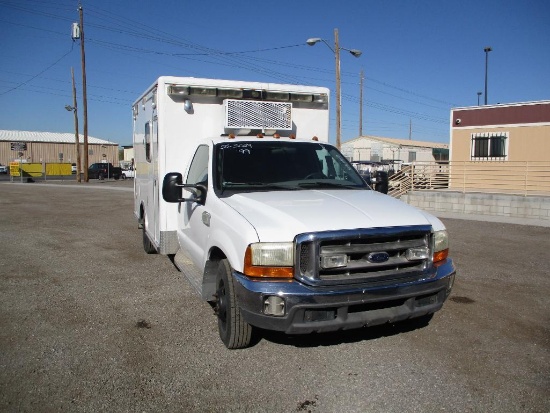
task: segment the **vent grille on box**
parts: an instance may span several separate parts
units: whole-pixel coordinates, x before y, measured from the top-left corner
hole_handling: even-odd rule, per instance
[[[226,128],[268,129],[287,130],[292,130],[292,103],[286,102],[270,102],[258,101],[236,100],[228,99],[224,101],[226,110]]]

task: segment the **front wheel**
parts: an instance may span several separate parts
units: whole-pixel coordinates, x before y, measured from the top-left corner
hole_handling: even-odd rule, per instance
[[[215,307],[218,318],[218,327],[221,340],[228,349],[237,349],[249,347],[252,337],[252,326],[244,321],[238,304],[238,300],[235,292],[233,275],[231,273],[231,268],[227,260],[224,259],[219,262],[216,278],[216,300]]]

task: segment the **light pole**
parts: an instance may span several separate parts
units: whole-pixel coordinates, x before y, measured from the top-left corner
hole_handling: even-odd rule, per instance
[[[487,97],[488,79],[488,55],[492,50],[492,48],[490,47],[486,47],[485,46],[484,51],[486,55],[485,66],[485,91],[484,100],[486,106],[488,103]]]
[[[480,103],[480,97],[482,94],[481,90],[480,92],[479,90],[477,93],[478,100],[477,98],[477,104],[479,107]]]
[[[359,57],[362,53],[360,50],[354,49],[349,49],[339,46],[339,40],[338,29],[334,29],[334,34],[335,40],[333,49],[327,41],[321,38],[310,38],[305,42],[309,45],[312,46],[319,42],[323,42],[335,55],[336,79],[336,147],[340,150],[341,144],[341,84],[340,61],[340,50],[346,50],[355,57]]]

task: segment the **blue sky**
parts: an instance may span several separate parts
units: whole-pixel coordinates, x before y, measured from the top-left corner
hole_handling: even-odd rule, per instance
[[[323,43],[308,47],[305,42],[309,37],[320,37],[333,44],[335,27],[339,30],[340,46],[363,51],[362,57],[356,58],[343,51],[341,55],[342,85],[342,141],[356,138],[359,131],[360,71],[364,70],[363,134],[408,139],[411,125],[412,139],[449,143],[449,108],[477,105],[477,91],[484,91],[485,65],[484,46],[492,46],[489,56],[488,104],[550,100],[550,1],[464,0],[459,2],[440,0],[393,1],[355,0],[200,1],[176,0],[82,0],[85,34],[89,135],[126,145],[132,142],[131,103],[158,77],[164,75],[201,77],[327,86],[331,89],[331,143],[335,140],[334,90],[335,86],[334,55]],[[82,134],[82,97],[80,44],[70,39],[71,23],[78,21],[78,0],[0,0],[0,129],[63,132],[74,132],[73,116],[63,106],[72,103],[70,71],[74,66]]]

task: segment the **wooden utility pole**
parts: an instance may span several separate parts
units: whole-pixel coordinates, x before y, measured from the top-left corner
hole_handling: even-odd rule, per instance
[[[81,183],[81,160],[80,151],[79,134],[79,130],[77,109],[76,86],[75,87],[74,71],[71,66],[72,87],[73,95],[73,106],[75,129],[75,142],[77,162],[76,161],[77,168],[77,172],[76,176],[77,182]]]
[[[412,119],[410,119],[409,128],[409,140],[412,140]]]
[[[337,149],[341,149],[341,84],[340,61],[340,54],[339,37],[338,30],[337,28],[334,29],[335,45],[335,54],[336,76],[336,145]]]
[[[89,165],[88,156],[88,130],[87,107],[87,100],[86,77],[85,52],[84,43],[84,33],[83,10],[81,5],[79,6],[80,28],[81,59],[82,71],[82,82],[83,107],[83,111],[84,123],[83,127],[84,145],[84,181],[89,183],[88,170]]]
[[[364,72],[362,68],[360,75],[360,98],[359,119],[359,137],[361,137],[363,133],[362,134],[363,128],[363,88]]]

